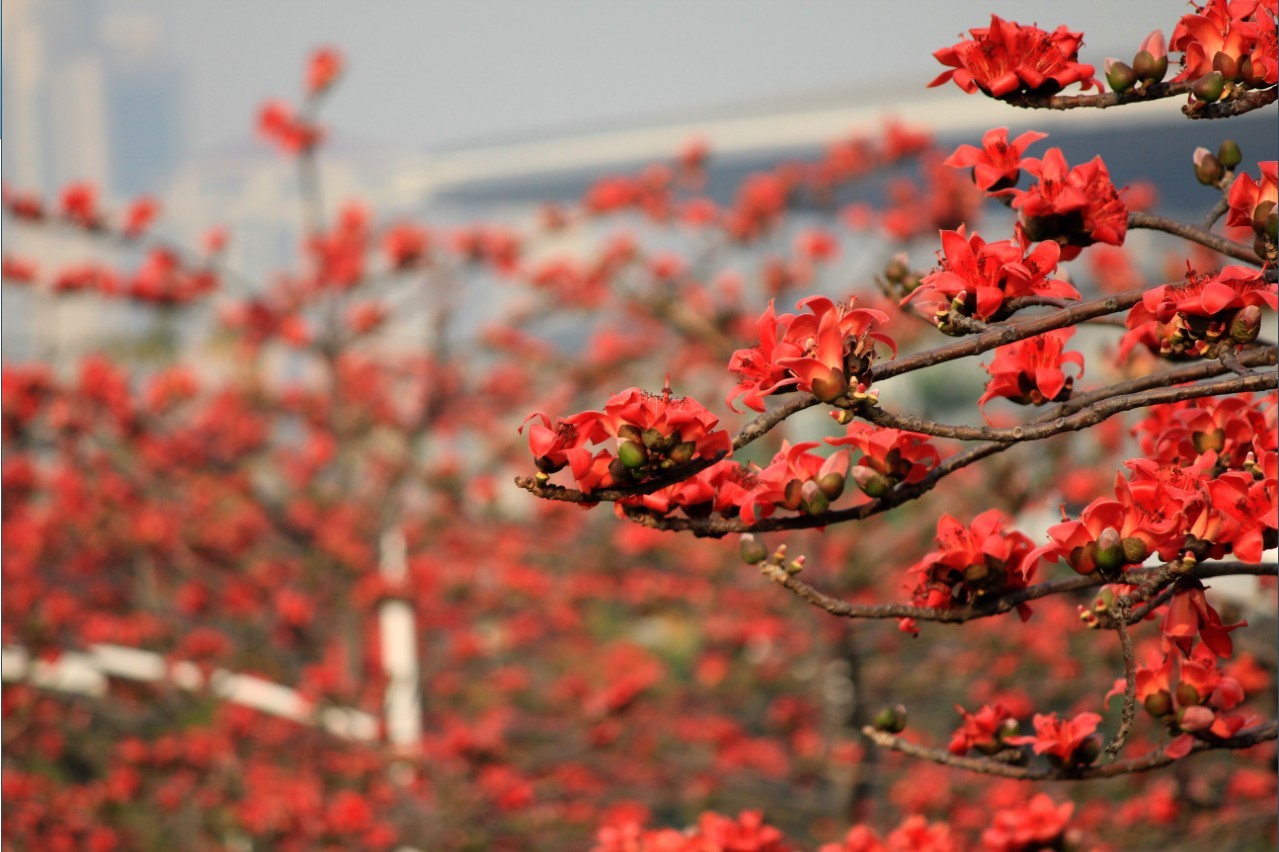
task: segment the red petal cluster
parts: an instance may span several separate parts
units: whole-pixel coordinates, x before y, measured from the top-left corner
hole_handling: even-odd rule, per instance
[[[1255,0],[1209,0],[1205,5],[1196,7],[1196,12],[1183,16],[1173,30],[1169,45],[1172,50],[1182,52],[1182,69],[1173,81],[1196,80],[1216,70],[1229,82],[1241,82],[1254,87],[1263,88],[1279,81],[1279,62],[1276,58],[1276,14],[1273,2],[1259,2]]]
[[[1039,181],[1026,190],[1011,190],[1013,198],[1012,206],[1020,212],[1021,222],[1032,240],[1054,240],[1062,245],[1061,260],[1071,260],[1078,256],[1082,248],[1097,242],[1118,246],[1123,244],[1127,229],[1128,211],[1110,178],[1107,168],[1099,156],[1087,163],[1069,168],[1060,148],[1050,148],[1042,159],[1030,158],[1023,161],[1022,166]]]
[[[885,344],[896,354],[896,345],[890,336],[878,330],[888,321],[888,316],[879,310],[855,307],[855,300],[837,304],[825,296],[813,296],[799,302],[796,309],[808,309],[809,313],[775,315],[772,301],[757,323],[760,341],[756,347],[736,350],[730,361],[729,370],[737,374],[739,381],[728,398],[728,404],[735,412],[734,401],[744,395],[744,404],[757,411],[764,411],[764,397],[774,393],[796,390],[810,392],[826,403],[844,396],[850,389],[865,392],[859,385],[876,357],[876,344]]]
[[[1053,94],[1074,83],[1081,83],[1083,89],[1096,88],[1100,91],[1100,84],[1093,76],[1095,67],[1077,61],[1083,34],[1069,31],[1061,25],[1051,34],[1034,26],[1023,26],[992,15],[990,27],[969,29],[972,38],[937,51],[933,55],[941,64],[951,67],[928,84],[931,88],[952,80],[970,95],[979,89],[989,96],[1002,97],[1018,92]]]
[[[994,361],[985,368],[992,377],[979,401],[980,407],[996,397],[1006,398],[1019,404],[1041,405],[1046,402],[1064,401],[1070,397],[1075,379],[1083,375],[1084,361],[1081,353],[1064,351],[1065,344],[1074,334],[1074,327],[1052,331],[996,349]],[[1062,367],[1067,364],[1075,364],[1079,369],[1078,376],[1067,376]]]
[[[975,233],[969,238],[961,225],[957,230],[941,232],[940,267],[923,278],[920,286],[902,300],[902,306],[916,301],[918,310],[936,312],[954,308],[965,314],[985,321],[1000,319],[1008,314],[1004,304],[1010,299],[1026,296],[1045,296],[1078,299],[1080,294],[1066,281],[1049,278],[1062,255],[1061,247],[1053,241],[1043,242],[1031,249],[1025,232],[1018,228],[1016,240],[988,243]]]
[[[1068,823],[1074,811],[1075,803],[1068,801],[1056,805],[1049,796],[1041,793],[1037,795],[1024,807],[1004,809],[996,813],[991,826],[981,834],[982,847],[989,852],[1021,852],[1025,850],[1062,848],[1065,844],[1064,838]]]
[[[1279,304],[1279,291],[1274,283],[1267,283],[1259,270],[1241,266],[1229,266],[1215,274],[1200,274],[1189,268],[1185,284],[1168,284],[1146,291],[1141,302],[1129,311],[1125,324],[1130,329],[1120,345],[1120,358],[1125,357],[1138,342],[1162,356],[1175,359],[1203,357],[1220,341],[1249,342],[1260,329],[1260,309],[1264,307],[1274,311]]]
[[[1004,703],[998,702],[992,705],[984,705],[975,713],[969,713],[961,705],[956,707],[964,721],[954,734],[948,747],[950,753],[961,756],[967,754],[970,749],[975,749],[987,755],[994,754],[1007,747],[1004,737],[1017,732],[1017,722],[1011,710]]]
[[[1046,138],[1048,134],[1032,131],[1024,132],[1009,144],[1007,128],[995,128],[984,133],[981,148],[967,144],[959,146],[943,164],[956,168],[971,168],[974,183],[984,191],[995,192],[1013,187],[1019,179],[1023,153],[1030,145],[1039,140]]]
[[[1091,747],[1095,743],[1099,746],[1093,734],[1102,718],[1098,713],[1086,712],[1064,721],[1059,719],[1057,714],[1036,714],[1033,719],[1035,735],[1009,738],[1008,743],[1016,745],[1032,745],[1035,754],[1047,754],[1050,761],[1059,766],[1077,766],[1090,764],[1098,752]]]

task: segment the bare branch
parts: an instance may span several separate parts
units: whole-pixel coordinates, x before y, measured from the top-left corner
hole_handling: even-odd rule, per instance
[[[1026,94],[1014,94],[999,99],[1015,107],[1036,109],[1065,110],[1080,108],[1092,108],[1101,109],[1168,98],[1189,93],[1192,83],[1189,81],[1161,83],[1122,93],[1110,92],[1088,95],[1061,95],[1049,96]]]
[[[1253,248],[1227,239],[1202,228],[1157,215],[1141,212],[1130,212],[1128,219],[1128,227],[1135,229],[1149,229],[1172,234],[1202,245],[1228,256],[1256,266],[1263,266],[1263,261],[1257,255]]]
[[[1248,91],[1228,101],[1209,104],[1198,102],[1186,105],[1182,111],[1189,119],[1217,119],[1237,116],[1273,104],[1279,96],[1279,90],[1272,87],[1262,91]]]
[[[1135,715],[1136,684],[1135,679],[1135,655],[1132,641],[1127,629],[1130,612],[1130,605],[1126,600],[1117,602],[1113,618],[1114,627],[1119,637],[1124,666],[1125,684],[1120,725],[1114,737],[1105,749],[1109,762],[1113,764],[1126,743]]]

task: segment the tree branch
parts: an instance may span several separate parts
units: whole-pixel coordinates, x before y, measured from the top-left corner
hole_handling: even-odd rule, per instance
[[[1142,212],[1130,212],[1127,225],[1131,229],[1150,229],[1175,235],[1207,247],[1228,256],[1256,266],[1262,266],[1263,262],[1252,248],[1232,241],[1199,227],[1183,223],[1164,217]]]
[[[1238,116],[1274,103],[1279,95],[1279,90],[1273,87],[1263,90],[1245,92],[1228,101],[1208,104],[1201,102],[1190,103],[1183,107],[1182,111],[1189,119],[1217,119]]]
[[[1021,108],[1059,110],[1082,108],[1106,109],[1112,107],[1163,99],[1189,93],[1193,81],[1159,83],[1139,89],[1133,89],[1123,93],[1109,92],[1090,95],[1059,95],[1049,96],[1026,94],[1015,94],[1006,96],[1000,99],[1013,106]]]
[[[862,729],[865,736],[879,746],[911,756],[925,759],[938,764],[985,774],[1021,780],[1042,781],[1081,781],[1114,777],[1153,770],[1166,766],[1180,759],[1169,755],[1165,749],[1159,749],[1137,758],[1096,766],[1067,770],[1022,767],[987,758],[963,757],[954,755],[946,751],[918,745],[896,736],[868,726]],[[1279,722],[1270,721],[1241,731],[1232,737],[1196,741],[1189,754],[1196,754],[1208,751],[1247,749],[1265,742],[1279,739]]]
[[[1136,691],[1135,672],[1135,656],[1132,640],[1127,630],[1128,620],[1130,616],[1130,603],[1122,600],[1117,603],[1113,619],[1114,627],[1119,637],[1124,666],[1125,684],[1120,725],[1114,737],[1105,749],[1109,762],[1113,764],[1126,743],[1135,715],[1135,695]]]

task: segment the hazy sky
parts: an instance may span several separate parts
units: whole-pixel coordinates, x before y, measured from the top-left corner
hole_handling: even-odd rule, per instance
[[[940,69],[930,52],[955,41],[965,28],[987,24],[992,8],[1007,18],[1051,28],[1062,22],[1086,33],[1085,59],[1099,66],[1108,53],[1130,56],[1141,39],[1156,25],[1168,32],[1188,6],[1175,0],[1136,0],[1064,3],[1039,0],[881,2],[877,0],[796,0],[764,3],[752,0],[534,1],[389,0],[353,3],[348,0],[226,0],[178,3],[129,1],[127,7],[161,13],[168,20],[165,49],[186,67],[188,145],[197,150],[247,135],[256,104],[267,94],[292,95],[296,90],[302,56],[316,43],[337,43],[349,57],[351,72],[329,106],[330,121],[369,142],[416,148],[494,141],[694,114],[697,110],[724,105],[774,101],[840,92],[851,96],[860,84],[879,91],[898,80],[904,97],[914,96]]]

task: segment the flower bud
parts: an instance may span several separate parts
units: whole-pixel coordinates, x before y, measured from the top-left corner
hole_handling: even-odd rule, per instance
[[[1228,169],[1232,169],[1240,163],[1242,158],[1240,147],[1235,141],[1228,139],[1220,144],[1217,154],[1217,158],[1224,167]]]
[[[1272,240],[1275,239],[1274,227],[1276,208],[1275,202],[1269,201],[1264,201],[1255,206],[1251,219],[1251,225],[1254,231],[1259,234],[1268,234]]]
[[[1224,177],[1224,169],[1218,159],[1208,149],[1201,147],[1195,150],[1193,156],[1194,169],[1196,177],[1201,184],[1208,186],[1214,186]]]
[[[1167,690],[1161,690],[1146,697],[1143,703],[1144,707],[1149,714],[1156,718],[1161,718],[1169,714],[1172,710],[1172,697]]]
[[[1200,704],[1202,699],[1195,688],[1191,684],[1182,682],[1177,686],[1176,693],[1177,703],[1184,707],[1192,706]]]
[[[901,704],[895,706],[883,708],[875,716],[872,723],[876,730],[897,734],[904,730],[907,724],[907,709]]]
[[[638,443],[642,443],[643,437],[640,429],[632,424],[625,424],[618,428],[617,436],[619,440],[628,440]]]
[[[1214,57],[1212,65],[1215,71],[1219,72],[1226,81],[1234,81],[1242,79],[1240,59],[1230,55],[1224,51],[1219,51]]]
[[[1093,734],[1083,741],[1074,751],[1071,756],[1071,765],[1086,766],[1094,762],[1101,752],[1104,738],[1099,734]]]
[[[634,470],[646,464],[648,460],[648,453],[642,445],[629,440],[623,440],[619,446],[618,451],[618,456],[627,469]]]
[[[812,393],[820,401],[824,403],[830,403],[841,397],[848,391],[849,386],[841,369],[832,369],[828,378],[815,378],[812,382]]]
[[[1182,709],[1177,715],[1177,722],[1181,730],[1192,733],[1207,730],[1215,720],[1215,714],[1211,709],[1201,706],[1190,706]]]
[[[1136,537],[1129,537],[1122,540],[1122,547],[1126,561],[1130,564],[1139,564],[1145,561],[1149,554],[1149,549],[1145,541]]]
[[[781,505],[785,508],[793,511],[799,509],[802,503],[802,483],[796,479],[792,479],[787,484],[784,489]]]
[[[1104,571],[1113,571],[1123,566],[1125,562],[1121,538],[1117,530],[1112,527],[1106,527],[1098,537],[1095,558],[1098,567]]]
[[[664,451],[670,449],[671,444],[667,437],[655,428],[648,428],[643,431],[642,436],[642,443],[648,450],[659,451]]]
[[[681,465],[687,463],[692,459],[696,449],[696,444],[693,442],[682,442],[675,445],[669,452],[669,458],[674,462]]]
[[[1127,92],[1134,86],[1138,78],[1134,68],[1114,58],[1107,58],[1104,62],[1104,69],[1107,82],[1112,90],[1117,93]]]
[[[743,561],[749,564],[758,564],[767,558],[767,549],[763,542],[752,534],[748,533],[742,535],[740,539],[740,553]]]
[[[1162,30],[1154,30],[1143,40],[1133,61],[1133,68],[1138,78],[1146,85],[1151,85],[1161,82],[1164,78],[1168,68],[1167,45]]]
[[[901,284],[909,274],[909,268],[906,255],[902,254],[898,254],[888,262],[883,273],[886,280],[895,284]]]
[[[1016,736],[1019,732],[1019,726],[1016,720],[1011,718],[1003,719],[997,731],[997,740],[1002,744],[1009,738]]]
[[[1096,613],[1107,612],[1113,607],[1115,600],[1115,594],[1113,589],[1109,587],[1105,587],[1099,592],[1094,601],[1093,610]]]
[[[821,514],[827,511],[829,507],[829,501],[815,480],[809,480],[804,482],[801,488],[801,498],[804,511],[808,514],[813,515]]]
[[[846,482],[846,477],[840,473],[834,472],[830,472],[820,477],[817,481],[822,493],[831,501],[838,499],[842,494],[844,490]]]
[[[1261,328],[1262,316],[1261,308],[1256,305],[1248,305],[1238,311],[1231,322],[1229,334],[1232,341],[1238,344],[1247,344],[1257,339]]]
[[[863,492],[874,499],[882,496],[891,490],[893,483],[889,478],[864,465],[855,465],[851,470],[849,475]]]
[[[1250,56],[1245,56],[1240,63],[1239,70],[1240,77],[1247,85],[1253,88],[1265,88],[1268,84],[1266,78],[1267,74],[1265,64],[1253,62]]]
[[[1197,100],[1211,103],[1221,99],[1225,89],[1225,79],[1220,71],[1214,70],[1195,81],[1191,88],[1191,92]]]

